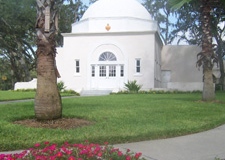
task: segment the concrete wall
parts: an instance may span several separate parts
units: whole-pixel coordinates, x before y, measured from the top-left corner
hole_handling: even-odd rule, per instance
[[[202,76],[203,78],[202,70],[200,70],[196,67],[197,55],[201,50],[201,48],[197,46],[183,45],[177,45],[175,46],[169,45],[165,46],[163,46],[162,55],[162,77],[163,87],[185,91],[197,90],[201,90],[203,89],[202,85]]]
[[[29,82],[16,82],[14,86],[14,90],[23,89],[36,89],[37,87],[37,79],[36,78],[31,81]]]
[[[155,38],[155,32],[128,32],[126,33],[90,34],[64,34],[64,47],[59,53],[56,58],[57,66],[62,78],[60,79],[64,82],[68,89],[72,89],[78,91],[91,89],[91,65],[97,64],[99,55],[105,51],[109,51],[115,54],[118,60],[114,63],[124,65],[124,76],[120,83],[116,89],[124,89],[124,83],[130,80],[137,80],[137,83],[143,85],[143,89],[147,89],[154,88],[154,78],[155,46],[149,44],[154,44]],[[135,59],[141,59],[141,73],[135,73]],[[75,75],[75,62],[76,58],[80,60],[80,73]]]

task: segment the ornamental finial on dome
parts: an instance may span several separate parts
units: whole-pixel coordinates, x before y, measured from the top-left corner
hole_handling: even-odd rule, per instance
[[[111,28],[111,27],[108,23],[105,28],[108,32]]]

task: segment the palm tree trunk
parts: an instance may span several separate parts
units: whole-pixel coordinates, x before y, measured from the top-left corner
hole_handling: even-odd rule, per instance
[[[213,51],[212,38],[211,19],[210,11],[211,12],[210,0],[201,0],[201,19],[202,37],[202,53],[204,58],[203,59],[203,89],[202,100],[206,101],[210,101],[215,99],[215,92],[213,80],[213,76],[212,71],[213,65],[212,61],[214,53]]]
[[[213,81],[212,71],[213,70],[208,67],[205,67],[204,70],[203,74],[204,74],[203,90],[202,95],[202,100],[205,101],[211,101],[215,99],[215,89]]]
[[[56,54],[56,48],[55,35],[57,31],[56,28],[56,22],[55,17],[56,19],[55,1],[43,0],[45,1],[36,0],[38,9],[38,16],[36,24],[37,32],[37,47],[38,47],[36,52],[37,56],[37,89],[35,99],[35,105],[34,107],[35,111],[35,115],[38,120],[48,120],[61,118],[62,114],[62,107],[61,98],[57,86],[57,78],[59,75],[56,66],[55,58]]]
[[[221,77],[220,75],[220,80],[219,84],[221,85],[221,89],[224,90],[225,88],[224,80],[225,78],[224,66],[223,59],[223,51],[222,47],[223,45],[223,41],[221,37],[217,35],[214,36],[217,43],[218,44],[218,48],[217,52],[220,69],[220,71]]]
[[[62,114],[61,99],[60,95],[58,91],[54,63],[54,58],[51,54],[47,55],[42,54],[38,56],[37,61],[37,76],[38,74],[37,81],[37,89],[35,99],[35,115],[37,119],[41,120],[52,119],[56,119],[61,118]]]

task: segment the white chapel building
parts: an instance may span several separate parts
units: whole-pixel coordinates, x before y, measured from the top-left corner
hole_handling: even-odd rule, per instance
[[[196,46],[164,46],[160,36],[159,29],[156,21],[154,21],[148,11],[136,0],[99,0],[88,8],[79,22],[72,24],[72,32],[63,34],[64,40],[64,44],[63,48],[58,48],[58,53],[56,59],[58,69],[61,75],[59,81],[63,81],[67,89],[71,89],[80,92],[87,90],[109,90],[116,92],[124,89],[124,83],[135,80],[142,86],[141,90],[149,90],[162,88],[166,89],[189,90],[202,90],[202,72],[195,67],[197,53],[199,53],[200,48]]]
[[[117,92],[125,89],[125,83],[136,80],[138,85],[142,85],[141,90],[158,90],[203,91],[203,75],[201,70],[196,67],[197,55],[201,50],[199,46],[181,45],[164,45],[162,38],[160,36],[160,32],[156,21],[154,21],[148,11],[136,0],[99,0],[88,8],[79,22],[72,24],[72,33],[63,33],[64,41],[64,46],[61,48],[57,48],[56,64],[61,77],[58,82],[63,81],[67,89],[71,89],[82,94],[89,92],[96,94],[96,92]],[[35,79],[29,82],[16,82],[14,89],[27,89],[36,88],[37,84],[37,80]],[[220,75],[219,68],[214,68],[213,73],[215,79],[219,79]]]
[[[86,91],[104,91],[117,92],[124,89],[125,83],[136,80],[138,85],[142,85],[141,90],[171,90],[192,91],[197,90],[201,91],[203,88],[203,77],[202,70],[199,71],[196,67],[197,55],[201,50],[199,46],[179,45],[164,45],[159,32],[160,32],[156,21],[154,21],[148,11],[136,0],[99,0],[88,8],[79,22],[72,24],[72,33],[63,33],[64,41],[64,46],[61,48],[57,48],[57,54],[56,59],[57,67],[61,76],[58,80],[64,82],[66,89],[71,89],[77,92],[82,93]],[[15,89],[18,89],[30,86],[35,86],[36,80],[29,82],[21,82],[15,84]],[[219,78],[220,74],[219,69],[214,70],[214,77]]]

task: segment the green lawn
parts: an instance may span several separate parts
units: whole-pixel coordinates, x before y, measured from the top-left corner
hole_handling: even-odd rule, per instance
[[[33,99],[35,96],[35,91],[0,91],[0,102],[3,101],[17,100],[24,99]],[[61,96],[73,96],[76,94],[66,93],[61,93]]]
[[[92,125],[69,130],[55,129],[31,128],[18,125],[12,124],[13,121],[21,119],[32,118],[34,117],[33,101],[29,102],[8,104],[0,104],[0,150],[2,151],[6,150],[25,149],[33,146],[34,143],[48,141],[60,144],[66,141],[73,143],[79,143],[88,140],[92,142],[101,144],[106,141],[112,144],[138,141],[165,138],[184,135],[210,129],[225,123],[225,93],[220,91],[217,95],[218,102],[203,102],[199,101],[201,98],[201,93],[183,94],[127,94],[92,97],[84,97],[63,99],[63,117],[73,117],[86,119],[95,123]]]
[[[18,91],[0,91],[0,101],[6,101],[13,100],[26,99],[30,99],[34,98],[35,94],[35,92],[33,91],[22,92]]]

